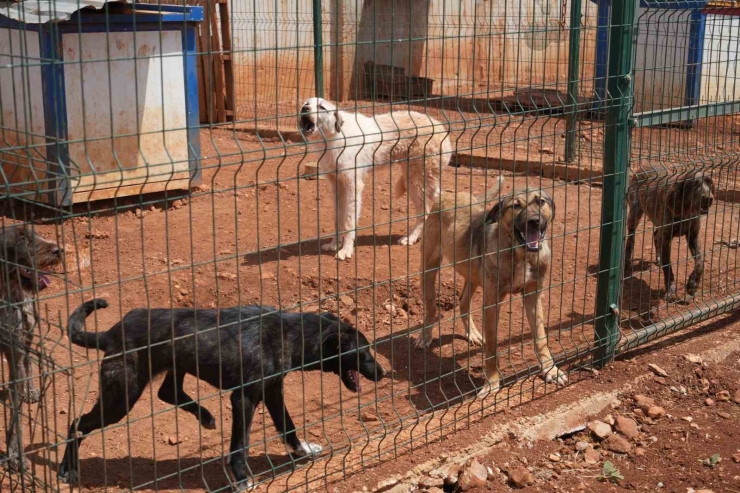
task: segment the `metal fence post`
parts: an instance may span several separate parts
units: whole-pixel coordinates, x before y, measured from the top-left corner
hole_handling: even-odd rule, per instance
[[[619,303],[621,287],[621,258],[622,254],[628,165],[630,157],[629,124],[632,96],[631,86],[633,35],[635,0],[614,0],[611,21],[607,88],[605,137],[603,163],[604,171],[602,213],[602,224],[600,232],[600,252],[595,313],[595,365],[601,366],[613,358],[616,345],[619,339]]]
[[[315,90],[316,96],[322,98],[324,97],[323,78],[323,41],[322,8],[322,4],[321,0],[313,0],[313,18],[314,40],[314,61],[315,83]]]
[[[579,75],[580,38],[581,28],[581,0],[572,0],[571,4],[570,21],[569,46],[568,71],[568,96],[567,100],[568,110],[566,114],[566,129],[565,158],[566,164],[575,161],[576,147],[576,129],[578,109]]]

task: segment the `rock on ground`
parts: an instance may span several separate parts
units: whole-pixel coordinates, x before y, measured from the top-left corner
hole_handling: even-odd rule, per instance
[[[630,439],[634,439],[639,437],[640,433],[637,424],[635,420],[622,416],[617,416],[615,419],[615,429],[625,436]]]
[[[485,486],[488,475],[487,469],[481,464],[477,460],[473,460],[460,476],[459,485],[462,491],[466,491],[473,488]]]
[[[588,423],[588,427],[591,431],[598,439],[602,440],[612,434],[612,430],[609,425],[599,420],[596,420]]]
[[[618,435],[611,435],[604,440],[601,444],[604,449],[617,453],[625,454],[629,453],[632,447],[630,443],[625,439]]]
[[[523,488],[530,485],[534,483],[535,478],[527,469],[522,466],[519,466],[510,471],[509,472],[509,480],[512,485],[517,488]]]

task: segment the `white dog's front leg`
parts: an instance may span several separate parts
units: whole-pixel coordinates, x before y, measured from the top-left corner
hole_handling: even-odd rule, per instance
[[[338,201],[340,199],[337,193],[337,178],[335,173],[329,173],[325,175],[327,180],[331,186],[333,195],[332,200],[334,208],[334,213],[335,233],[331,240],[323,245],[321,247],[323,251],[336,251],[341,244],[341,235],[339,231],[339,208]]]
[[[356,174],[354,171],[340,173],[337,179],[337,186],[338,198],[337,202],[338,208],[337,215],[339,223],[338,230],[342,245],[340,249],[337,251],[336,258],[340,260],[350,259],[354,252],[354,244],[356,233],[356,228],[362,203],[362,197],[363,185],[361,181],[356,179]]]

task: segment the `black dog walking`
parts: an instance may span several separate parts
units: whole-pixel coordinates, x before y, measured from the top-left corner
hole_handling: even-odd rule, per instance
[[[298,456],[319,454],[323,447],[298,440],[295,426],[284,406],[283,379],[288,372],[296,370],[319,370],[338,374],[347,388],[355,393],[360,390],[359,374],[373,381],[379,381],[385,373],[369,350],[370,343],[362,333],[330,314],[288,313],[266,306],[249,306],[219,309],[135,309],[126,314],[123,319],[106,332],[84,332],[84,321],[95,309],[108,307],[106,300],[95,299],[80,305],[69,318],[68,331],[73,344],[106,352],[100,370],[100,397],[94,408],[71,425],[66,451],[58,470],[59,481],[69,483],[78,482],[78,448],[84,436],[95,430],[120,421],[133,407],[152,378],[162,372],[168,372],[158,394],[159,398],[196,416],[205,428],[215,428],[215,421],[210,412],[185,393],[183,383],[185,374],[191,374],[222,390],[231,391],[233,422],[229,462],[238,487],[248,488],[245,457],[253,415],[257,405],[264,399],[265,405],[279,433]]]

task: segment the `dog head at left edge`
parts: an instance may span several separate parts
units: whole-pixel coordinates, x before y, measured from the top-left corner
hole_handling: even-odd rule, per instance
[[[42,237],[29,226],[20,224],[6,227],[0,230],[0,256],[3,261],[3,270],[12,269],[7,274],[10,281],[18,280],[25,290],[41,291],[51,283],[46,271],[63,263],[63,249],[56,243]],[[7,278],[3,273],[3,279]]]
[[[351,325],[342,321],[331,313],[322,313],[321,318],[326,325],[323,329],[322,346],[322,359],[323,371],[337,374],[348,389],[354,392],[361,392],[361,381],[359,374],[371,381],[380,381],[385,375],[385,371],[372,354],[370,350],[371,345],[367,338],[358,330]]]
[[[316,139],[322,137],[332,137],[340,134],[343,122],[340,112],[334,104],[322,98],[313,97],[305,101],[302,105],[299,116],[299,127],[304,136],[310,139]]]

